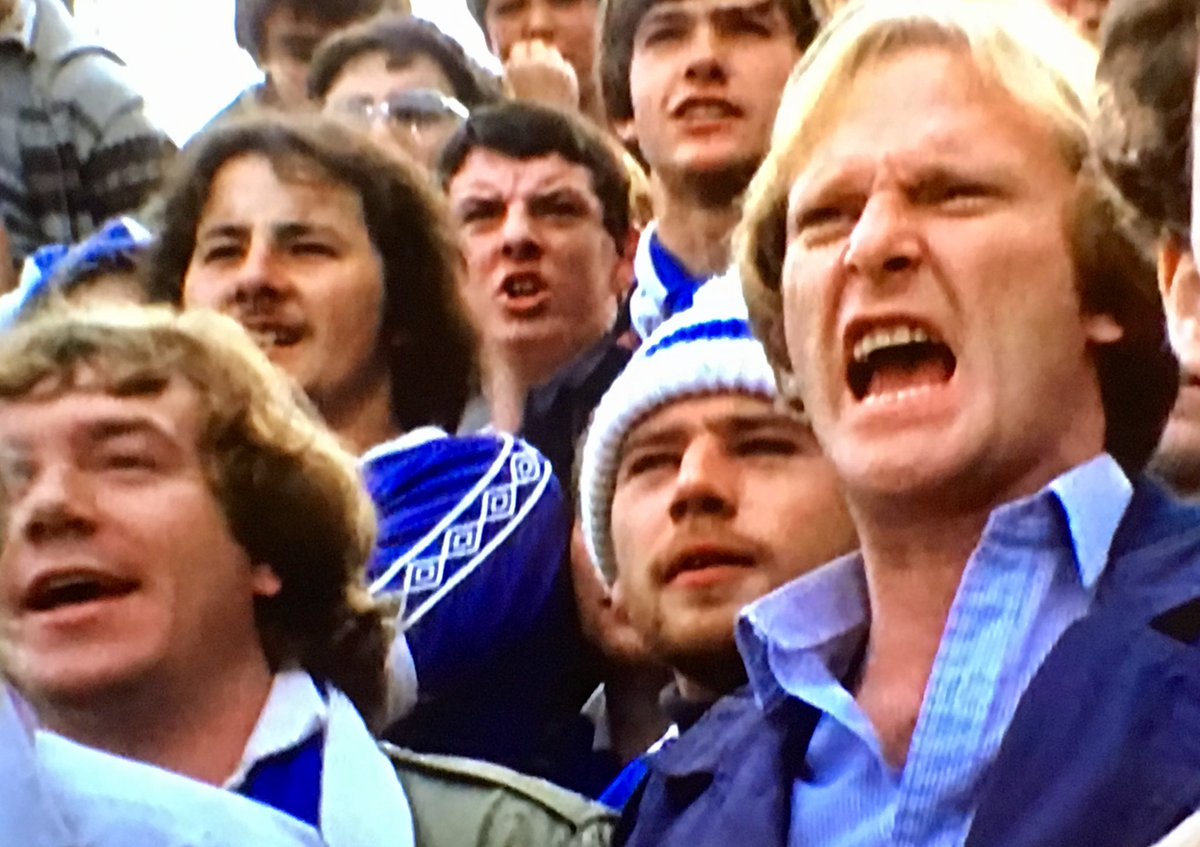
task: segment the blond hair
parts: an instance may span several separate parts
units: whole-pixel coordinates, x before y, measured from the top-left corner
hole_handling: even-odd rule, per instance
[[[1110,313],[1125,328],[1125,340],[1096,354],[1110,436],[1107,448],[1129,470],[1138,470],[1154,447],[1177,387],[1177,365],[1163,350],[1161,308],[1147,251],[1122,224],[1127,212],[1100,174],[1089,133],[1097,111],[1096,49],[1068,20],[1039,0],[856,0],[841,7],[792,72],[777,115],[770,152],[749,186],[741,222],[734,236],[734,256],[742,277],[752,324],[764,344],[786,401],[803,406],[783,335],[781,283],[786,243],[787,197],[793,180],[840,117],[848,91],[862,71],[887,58],[912,49],[939,48],[965,55],[983,77],[999,87],[1051,129],[1064,162],[1079,177],[1071,236],[1081,300],[1086,311]],[[1154,419],[1120,426],[1117,419],[1133,414]],[[1136,370],[1143,369],[1140,386]]]

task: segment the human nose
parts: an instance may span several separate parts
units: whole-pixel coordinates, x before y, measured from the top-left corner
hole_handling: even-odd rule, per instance
[[[41,467],[19,494],[11,510],[16,523],[12,532],[31,543],[44,543],[55,539],[85,537],[95,530],[94,507],[94,495],[83,471],[68,462],[58,462]]]
[[[912,220],[903,200],[892,193],[879,193],[869,199],[856,222],[848,240],[844,256],[845,267],[872,278],[881,278],[912,269],[919,263],[920,245],[913,229]]]
[[[261,305],[282,299],[286,285],[273,251],[268,246],[256,241],[251,244],[235,274],[232,289],[229,295],[235,305],[244,307]]]
[[[736,472],[724,450],[713,435],[704,434],[694,439],[688,446],[681,458],[676,478],[675,489],[669,509],[671,518],[676,522],[700,515],[730,517],[736,513]]]
[[[537,39],[550,41],[554,34],[554,28],[553,13],[548,4],[542,0],[534,0],[530,4],[528,13],[525,20],[525,26],[522,35],[525,40],[533,40]]]
[[[685,75],[690,82],[722,83],[728,80],[720,38],[711,25],[699,24],[693,31],[689,40],[688,58]]]
[[[527,208],[522,204],[515,204],[508,208],[504,220],[502,233],[504,257],[511,259],[525,259],[536,258],[540,252],[533,224]]]

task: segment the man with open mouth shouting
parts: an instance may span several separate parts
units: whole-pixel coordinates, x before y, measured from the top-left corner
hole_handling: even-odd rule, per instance
[[[362,577],[375,537],[375,514],[353,458],[298,397],[293,387],[232,321],[211,313],[126,310],[40,317],[0,337],[0,668],[30,703],[45,728],[78,742],[231,790],[286,813],[331,847],[499,844],[592,844],[604,841],[608,825],[605,811],[543,782],[467,761],[380,749],[369,730],[383,718],[391,688],[386,672],[389,630]]]
[[[1152,843],[1200,804],[1200,755],[1177,740],[1196,735],[1195,603],[1200,596],[1200,514],[1173,501],[1142,474],[1174,398],[1179,371],[1166,343],[1153,272],[1127,234],[1089,145],[1096,51],[1042,3],[1006,1],[864,2],[845,6],[794,72],[781,106],[770,154],[751,186],[738,251],[751,316],[786,398],[802,406],[843,487],[862,547],[749,606],[738,623],[738,638],[754,694],[725,701],[651,764],[652,775],[630,815],[634,844],[1108,845]]]

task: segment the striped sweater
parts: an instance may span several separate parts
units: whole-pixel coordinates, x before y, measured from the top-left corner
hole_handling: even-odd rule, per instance
[[[125,79],[123,65],[116,56],[83,37],[59,0],[18,0],[14,14],[0,25],[0,211],[17,263],[42,244],[79,241],[111,216],[137,209],[157,185],[172,145],[165,135],[145,118],[142,101]]]

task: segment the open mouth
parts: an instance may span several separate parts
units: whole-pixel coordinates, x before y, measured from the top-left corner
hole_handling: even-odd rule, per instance
[[[501,282],[500,295],[508,309],[523,313],[540,310],[547,300],[549,286],[541,276],[534,272],[523,272],[509,275]]]
[[[245,328],[250,336],[261,349],[268,350],[274,348],[287,348],[295,345],[303,339],[305,333],[302,327],[295,325],[263,324],[246,324]]]
[[[687,552],[675,558],[667,570],[665,582],[670,582],[681,576],[705,571],[716,568],[749,568],[754,566],[754,558],[750,555],[742,552],[726,549],[712,548]]]
[[[672,112],[674,118],[683,120],[712,121],[740,117],[743,111],[728,101],[714,98],[688,98],[679,104]]]
[[[847,368],[847,382],[854,397],[860,401],[890,397],[899,398],[914,392],[948,383],[956,371],[956,358],[948,345],[928,329],[912,324],[897,324],[884,327],[870,328],[860,335],[851,347],[850,363]]]
[[[136,582],[94,572],[77,571],[56,574],[36,580],[27,595],[25,605],[32,612],[47,612],[104,600],[118,599],[132,593],[139,586]]]

